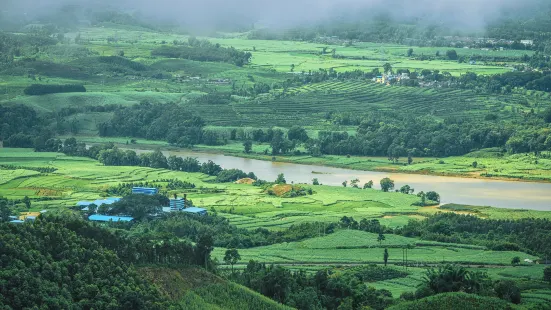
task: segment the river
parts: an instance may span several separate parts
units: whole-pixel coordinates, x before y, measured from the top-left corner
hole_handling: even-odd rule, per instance
[[[211,160],[226,169],[240,169],[246,172],[254,172],[260,179],[272,181],[276,179],[278,174],[283,173],[287,182],[302,183],[311,183],[313,178],[317,178],[322,185],[342,186],[343,181],[347,180],[360,179],[360,186],[372,179],[375,188],[380,188],[379,183],[380,179],[388,177],[395,181],[395,185],[397,189],[406,184],[414,188],[415,192],[424,191],[437,191],[441,197],[441,203],[452,203],[481,206],[489,206],[501,208],[528,209],[532,210],[551,211],[551,183],[540,183],[452,177],[397,173],[362,171],[330,167],[265,161],[228,156],[220,154],[213,154],[188,151],[164,151],[165,156],[174,155],[185,157],[195,157],[201,162]],[[138,153],[150,151],[140,150],[134,150]]]

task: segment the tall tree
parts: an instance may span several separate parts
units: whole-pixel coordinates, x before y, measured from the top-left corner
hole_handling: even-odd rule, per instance
[[[381,246],[382,240],[383,242],[386,238],[382,232],[379,232],[377,239],[377,240],[380,244]]]
[[[252,148],[252,141],[248,140],[247,140],[243,143],[244,151],[245,153],[249,154],[251,152]]]
[[[24,196],[23,200],[23,204],[24,203],[27,210],[29,210],[31,207],[31,201],[29,197],[28,196]]]
[[[385,248],[384,253],[384,264],[386,268],[387,264],[389,256],[388,250],[389,249]]]
[[[549,282],[551,285],[551,267],[546,267],[543,272],[543,277],[544,281]]]
[[[384,178],[380,181],[381,189],[385,192],[387,192],[393,189],[394,189],[394,181],[389,178]]]
[[[384,73],[387,74],[391,74],[392,72],[392,65],[390,63],[386,63],[383,65]]]
[[[234,248],[226,250],[224,258],[223,258],[226,263],[231,265],[232,273],[233,275],[234,270],[234,266],[241,258],[240,254],[239,254],[237,249]]]
[[[210,258],[210,254],[214,248],[214,242],[213,238],[212,233],[204,231],[199,236],[196,246],[197,254],[196,259],[196,263],[203,266],[208,269],[209,262]]]

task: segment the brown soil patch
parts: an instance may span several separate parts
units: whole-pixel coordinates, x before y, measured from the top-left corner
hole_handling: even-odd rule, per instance
[[[274,185],[272,188],[273,191],[276,196],[280,197],[284,195],[292,190],[292,185],[286,184],[276,184],[278,185]]]
[[[234,183],[239,184],[245,184],[252,185],[255,181],[254,179],[248,178],[244,178],[239,180],[238,180]]]

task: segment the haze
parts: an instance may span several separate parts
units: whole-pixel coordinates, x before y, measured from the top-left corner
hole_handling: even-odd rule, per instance
[[[339,17],[351,20],[364,20],[375,14],[387,14],[393,18],[407,22],[414,20],[418,22],[441,24],[451,28],[459,28],[472,30],[479,29],[506,13],[524,11],[528,16],[533,9],[547,2],[540,0],[521,1],[517,0],[398,0],[281,0],[277,1],[257,0],[205,0],[201,1],[181,0],[133,0],[110,1],[106,0],[79,1],[65,0],[46,0],[42,1],[30,0],[4,0],[2,12],[5,18],[25,19],[29,22],[69,5],[77,10],[70,11],[80,13],[92,10],[123,9],[156,22],[162,21],[184,25],[205,26],[213,25],[226,21],[232,21],[244,23],[260,22],[264,25],[281,28],[319,21],[329,18]]]

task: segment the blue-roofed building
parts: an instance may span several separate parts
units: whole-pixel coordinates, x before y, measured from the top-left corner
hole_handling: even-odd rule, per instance
[[[76,205],[80,207],[86,207],[91,205],[92,203],[93,205],[93,202],[87,201],[78,201]]]
[[[134,220],[135,219],[131,217],[121,216],[111,216],[94,214],[90,216],[87,218],[91,221],[104,222],[111,222],[109,221],[118,222],[130,222]]]
[[[106,205],[110,205],[121,200],[121,198],[111,197],[108,198],[95,200],[96,201],[81,201],[77,202],[77,206],[80,207],[85,207],[81,209],[84,211],[88,211],[89,209],[88,207],[93,204],[97,206],[98,207],[105,204]]]
[[[183,209],[180,211],[185,212],[201,215],[207,215],[207,210],[202,208],[195,207],[191,207],[189,208]]]
[[[172,199],[168,200],[170,201],[169,205],[170,207],[170,211],[174,212],[175,211],[179,211],[185,208],[185,201],[187,201],[183,198],[178,198],[174,199]]]
[[[27,221],[35,221],[37,217],[35,216],[28,216],[24,219]]]
[[[22,220],[11,220],[10,223],[17,224],[21,224],[25,222]]]
[[[158,189],[156,188],[137,187],[133,187],[132,190],[132,194],[138,194],[151,195],[155,195],[158,193]]]

